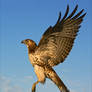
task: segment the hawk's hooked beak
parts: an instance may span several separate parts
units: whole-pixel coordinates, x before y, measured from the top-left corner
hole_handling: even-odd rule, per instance
[[[20,42],[23,44],[25,44],[25,40],[24,40]]]

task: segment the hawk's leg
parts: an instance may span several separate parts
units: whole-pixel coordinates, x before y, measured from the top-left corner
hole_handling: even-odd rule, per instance
[[[36,88],[36,86],[39,82],[44,84],[45,83],[45,79],[44,68],[40,66],[36,65],[34,66],[34,70],[37,76],[38,80],[38,81],[33,84],[32,88],[32,92],[35,92]]]
[[[38,81],[36,82],[32,85],[32,92],[35,92],[36,88],[36,85],[40,82]]]

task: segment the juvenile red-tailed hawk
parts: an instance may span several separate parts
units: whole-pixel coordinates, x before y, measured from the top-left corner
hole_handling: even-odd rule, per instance
[[[57,74],[54,70],[53,67],[54,66],[55,66],[63,62],[64,62],[65,58],[67,57],[73,46],[74,41],[77,35],[78,30],[79,32],[80,25],[83,20],[83,19],[86,14],[87,13],[82,14],[84,9],[83,9],[78,13],[75,15],[74,15],[77,10],[78,6],[77,4],[76,6],[72,13],[67,17],[69,10],[69,5],[67,5],[66,13],[65,14],[63,18],[61,20],[61,13],[59,13],[59,17],[56,24],[54,26],[50,26],[45,32],[42,37],[38,45],[32,40],[28,39],[22,41],[22,43],[23,43],[27,46],[28,50],[28,53],[29,59],[34,68],[34,70],[36,74],[38,79],[37,82],[34,83],[32,87],[32,92],[35,92],[36,84],[40,82],[41,83],[45,83],[45,79],[48,78],[52,80],[57,86],[60,90],[60,92],[69,92],[69,91]]]

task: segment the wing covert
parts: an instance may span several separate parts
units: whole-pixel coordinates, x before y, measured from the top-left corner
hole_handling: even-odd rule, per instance
[[[67,5],[66,13],[65,14],[63,18],[61,20],[61,13],[59,13],[59,17],[57,22],[53,27],[51,26],[46,30],[41,39],[38,45],[38,47],[35,53],[37,56],[39,53],[40,58],[44,57],[45,61],[43,59],[43,62],[46,62],[48,65],[53,66],[57,65],[58,64],[63,62],[68,55],[72,48],[74,41],[75,37],[76,38],[78,30],[79,32],[80,25],[83,20],[83,18],[86,14],[85,12],[82,16],[81,14],[83,13],[83,9],[77,14],[74,16],[75,12],[77,11],[78,5],[76,5],[76,6],[72,13],[67,17],[69,10],[69,6]]]

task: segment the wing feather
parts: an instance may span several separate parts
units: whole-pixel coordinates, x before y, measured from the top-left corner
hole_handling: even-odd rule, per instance
[[[51,26],[46,30],[41,39],[38,45],[38,47],[35,52],[35,56],[36,56],[40,59],[38,60],[42,60],[41,62],[45,62],[46,64],[51,66],[51,67],[63,62],[65,59],[69,54],[69,53],[71,50],[73,46],[74,40],[76,37],[78,30],[79,32],[80,25],[83,20],[83,19],[86,14],[85,12],[82,16],[81,14],[82,14],[84,10],[82,9],[79,13],[74,16],[75,12],[76,13],[78,6],[77,4],[76,6],[72,13],[67,17],[69,10],[69,5],[67,5],[67,8],[64,16],[61,20],[61,13],[59,13],[59,17],[56,23],[53,27]],[[43,61],[42,59],[40,58],[43,58]]]
[[[73,11],[69,16],[68,18],[67,16],[67,19],[71,18],[75,13],[77,11],[78,5],[76,5],[75,9]]]
[[[69,5],[67,5],[67,9],[65,14],[61,21],[61,22],[67,17],[69,10]]]

